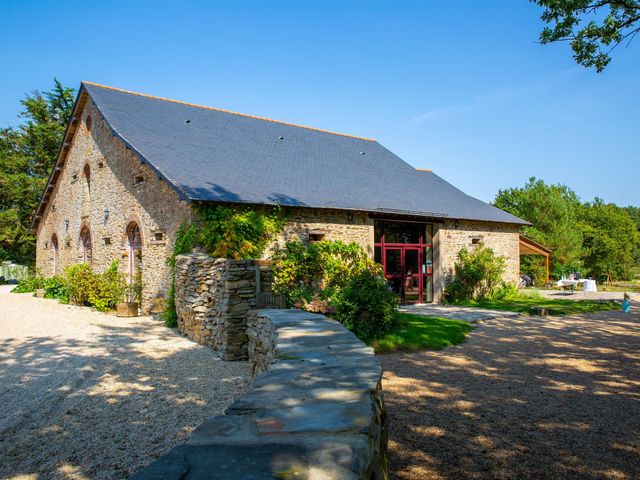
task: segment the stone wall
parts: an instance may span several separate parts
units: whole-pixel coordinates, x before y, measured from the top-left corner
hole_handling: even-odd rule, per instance
[[[201,478],[223,478],[384,479],[388,479],[388,459],[387,455],[388,425],[381,384],[382,368],[371,348],[367,347],[340,324],[321,315],[294,310],[263,310],[250,313],[248,327],[251,360],[260,374],[255,378],[253,389],[230,406],[223,415],[210,418],[196,429],[187,443],[177,447],[133,476],[133,480]]]
[[[223,360],[239,360],[247,358],[247,345],[246,324],[248,311],[256,305],[256,281],[254,261],[246,260],[215,259],[205,254],[179,255],[176,260],[175,283],[176,287],[175,296],[176,311],[178,318],[178,328],[183,334],[201,344],[210,346],[217,351]]]
[[[287,241],[298,240],[305,244],[309,242],[311,233],[321,234],[325,240],[340,240],[348,243],[355,242],[361,245],[372,257],[373,255],[374,232],[373,221],[366,213],[324,209],[296,208],[289,208],[285,211],[288,220],[281,234],[279,234],[276,241],[265,252],[265,258],[270,257],[274,247],[283,248]]]
[[[436,292],[436,301],[442,296],[441,291],[454,273],[454,265],[457,260],[458,253],[463,247],[474,249],[479,241],[493,250],[496,255],[504,257],[506,262],[505,272],[503,278],[505,282],[517,284],[519,277],[519,230],[517,225],[482,222],[446,220],[443,224],[440,224],[434,239],[435,266],[438,271],[434,276],[434,280]],[[441,277],[435,282],[435,276]]]
[[[56,234],[58,241],[58,274],[67,266],[84,261],[80,235],[81,229],[86,226],[90,230],[92,242],[92,268],[98,272],[104,271],[113,260],[118,260],[123,273],[128,270],[127,225],[135,221],[141,230],[142,252],[143,310],[150,310],[158,296],[163,296],[169,287],[170,272],[165,260],[171,255],[176,230],[182,222],[190,219],[191,211],[187,203],[179,200],[177,193],[143,164],[137,156],[112,134],[112,130],[91,102],[87,101],[79,120],[79,125],[72,140],[69,153],[37,231],[36,266],[46,276],[54,275],[54,251],[51,238]],[[89,183],[84,174],[85,166],[89,167]]]

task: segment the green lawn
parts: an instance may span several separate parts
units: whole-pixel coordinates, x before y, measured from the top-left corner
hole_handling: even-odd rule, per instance
[[[456,305],[483,308],[497,310],[503,310],[527,313],[534,313],[533,309],[537,307],[547,308],[550,315],[568,315],[599,311],[616,310],[620,310],[620,305],[613,301],[577,300],[553,299],[548,299],[538,295],[524,293],[513,297],[509,297],[501,299],[492,299],[470,300],[456,302]]]
[[[398,332],[389,334],[372,342],[372,346],[377,353],[388,353],[396,351],[411,351],[428,349],[439,350],[445,347],[458,344],[464,341],[467,335],[475,327],[464,321],[435,317],[428,317],[401,313],[400,318],[400,328]]]

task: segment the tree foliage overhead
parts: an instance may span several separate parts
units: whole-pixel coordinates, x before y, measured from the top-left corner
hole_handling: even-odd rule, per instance
[[[640,0],[530,0],[544,8],[541,19],[548,24],[540,34],[540,41],[544,44],[562,41],[568,41],[573,51],[573,56],[577,63],[586,67],[593,67],[599,73],[610,63],[612,50],[626,40],[631,41],[640,30]]]
[[[34,259],[34,237],[29,231],[32,218],[62,142],[66,126],[71,117],[75,96],[75,90],[64,86],[55,78],[52,90],[45,92],[35,91],[25,96],[21,102],[23,109],[19,116],[25,120],[20,126],[0,129],[0,259],[10,259],[20,262],[32,263]]]

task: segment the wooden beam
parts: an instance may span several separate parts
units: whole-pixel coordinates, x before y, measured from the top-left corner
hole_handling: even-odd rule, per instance
[[[550,283],[550,276],[549,259],[549,255],[547,255],[545,256],[546,264],[546,282],[547,284]]]

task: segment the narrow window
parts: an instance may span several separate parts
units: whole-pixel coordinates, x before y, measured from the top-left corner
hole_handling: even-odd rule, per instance
[[[86,184],[87,190],[90,194],[90,190],[91,184],[90,185],[91,178],[90,169],[89,165],[85,165],[84,169],[84,173]]]
[[[137,276],[141,274],[142,247],[141,234],[140,229],[137,223],[131,222],[127,227],[126,232],[127,236],[129,264],[128,273],[129,273],[128,278],[130,284],[134,284]]]
[[[57,236],[56,234],[53,234],[51,241],[53,252],[52,263],[53,261],[52,270],[54,275],[57,275],[59,272],[59,248]]]
[[[86,126],[87,132],[91,132],[92,124],[92,120],[91,116],[87,116],[86,121]]]
[[[82,257],[83,263],[88,264],[90,267],[92,264],[92,248],[91,235],[88,227],[84,226],[82,229],[80,235],[82,253]]]

